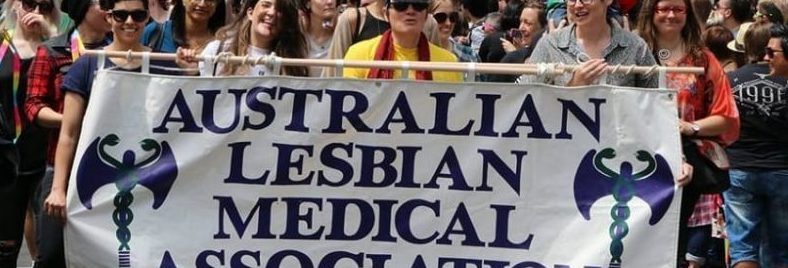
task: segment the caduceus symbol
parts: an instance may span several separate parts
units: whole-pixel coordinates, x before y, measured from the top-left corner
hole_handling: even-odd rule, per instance
[[[78,193],[81,203],[88,209],[92,209],[92,195],[101,187],[110,183],[114,183],[118,191],[113,200],[115,208],[112,217],[114,222],[117,227],[116,236],[119,242],[118,253],[119,267],[131,267],[131,249],[129,245],[131,234],[129,227],[133,220],[134,216],[130,207],[134,199],[131,192],[137,185],[141,185],[149,189],[153,194],[154,200],[152,208],[156,210],[163,204],[177,176],[178,171],[175,159],[169,144],[165,141],[159,143],[151,139],[145,139],[140,142],[141,148],[151,155],[137,164],[135,154],[132,150],[125,151],[121,162],[106,152],[106,146],[116,146],[119,142],[118,136],[112,133],[104,138],[96,138],[87,149],[79,165],[76,176]]]
[[[613,268],[622,266],[622,256],[624,248],[623,239],[629,233],[629,228],[626,222],[631,213],[628,203],[633,197],[638,197],[648,204],[652,212],[649,222],[650,226],[657,224],[667,211],[673,198],[673,192],[674,180],[669,166],[663,157],[658,154],[654,156],[643,150],[637,152],[636,159],[647,164],[646,168],[639,172],[633,174],[633,167],[631,163],[625,161],[620,164],[620,173],[615,172],[605,166],[603,159],[614,159],[616,155],[614,148],[605,148],[598,153],[594,150],[589,151],[584,157],[576,173],[574,184],[574,191],[577,207],[585,220],[590,220],[590,209],[597,200],[612,194],[616,203],[611,209],[611,215],[613,222],[608,230],[611,238],[610,250],[611,256],[609,267]]]

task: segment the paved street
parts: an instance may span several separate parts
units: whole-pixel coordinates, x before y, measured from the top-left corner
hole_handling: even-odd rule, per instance
[[[19,267],[30,267],[32,266],[32,262],[31,257],[27,249],[27,247],[26,243],[23,243],[17,263],[18,268]]]

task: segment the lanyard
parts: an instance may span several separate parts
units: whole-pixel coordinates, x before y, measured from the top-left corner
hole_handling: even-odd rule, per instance
[[[14,143],[19,138],[22,129],[22,125],[21,114],[19,110],[18,95],[19,86],[21,71],[21,61],[19,57],[14,50],[8,37],[4,35],[3,41],[1,46],[0,44],[0,64],[5,57],[5,55],[10,49],[12,53],[11,55],[13,72],[12,80],[13,78],[12,89],[13,108],[14,114],[14,132],[15,130]]]
[[[70,39],[71,51],[72,61],[75,62],[80,56],[84,52],[85,48],[77,30],[75,29],[72,34]]]

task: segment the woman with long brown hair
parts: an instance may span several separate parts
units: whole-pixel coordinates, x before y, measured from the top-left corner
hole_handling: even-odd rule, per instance
[[[718,145],[726,146],[737,139],[739,126],[738,114],[727,78],[720,63],[709,50],[703,47],[699,22],[695,18],[693,7],[689,0],[647,0],[643,6],[637,28],[638,32],[647,43],[659,64],[670,67],[703,67],[706,71],[701,75],[685,73],[667,73],[668,87],[678,90],[677,98],[679,110],[679,131],[685,141],[694,140],[703,141],[702,148]],[[682,191],[681,213],[679,237],[679,259],[683,260],[687,244],[687,223],[702,189],[695,189],[691,184]]]
[[[246,56],[254,58],[275,54],[280,57],[289,58],[307,58],[307,41],[299,26],[298,11],[294,0],[250,0],[245,3],[239,16],[229,25],[221,29],[217,34],[217,39],[208,44],[201,54],[205,56],[215,56],[222,52],[229,52],[236,56]],[[214,72],[219,75],[274,75],[309,76],[308,68],[297,66],[283,66],[281,73],[274,73],[263,65],[225,65],[218,62]],[[201,74],[208,72],[206,67],[202,61],[199,65]],[[179,49],[181,55],[193,55],[193,51]],[[182,57],[182,59],[189,59],[189,57]]]

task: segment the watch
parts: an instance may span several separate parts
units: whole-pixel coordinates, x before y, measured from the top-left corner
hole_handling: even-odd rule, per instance
[[[690,126],[693,132],[691,136],[693,137],[697,137],[699,132],[701,128],[700,125],[696,124],[697,123],[692,123]]]

